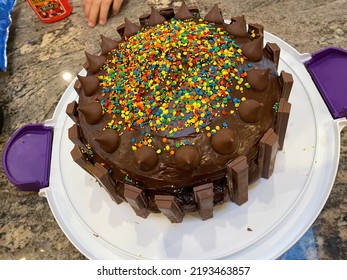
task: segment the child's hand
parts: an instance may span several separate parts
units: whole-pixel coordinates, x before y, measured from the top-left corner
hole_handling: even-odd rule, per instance
[[[112,10],[113,14],[118,14],[120,8],[123,1],[124,0],[83,0],[84,16],[88,24],[88,26],[93,27],[97,24],[97,20],[100,25],[104,25],[106,23],[108,16],[109,11],[112,5]]]

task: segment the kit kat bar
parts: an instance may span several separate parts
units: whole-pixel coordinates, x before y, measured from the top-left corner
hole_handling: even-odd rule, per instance
[[[288,124],[291,108],[291,104],[283,98],[280,99],[279,107],[277,113],[277,118],[276,122],[275,131],[278,136],[279,140],[278,141],[278,146],[279,150],[283,150],[284,142]]]
[[[155,202],[158,208],[171,222],[172,223],[178,223],[182,222],[184,215],[184,214],[181,210],[178,205],[175,197],[170,195],[155,195]]]
[[[254,38],[256,38],[261,35],[263,35],[264,31],[264,29],[263,25],[250,23],[249,25],[248,23],[248,32],[251,36],[252,33],[256,35],[256,37]]]
[[[276,67],[277,70],[278,68],[280,56],[280,50],[279,46],[275,43],[270,43],[268,42],[265,47],[265,50],[268,54],[275,65]]]
[[[214,205],[213,200],[214,194],[213,190],[213,186],[212,182],[207,184],[201,185],[193,188],[195,200],[197,204],[197,209],[203,221],[211,218],[213,217],[213,207]]]
[[[125,23],[124,23],[120,25],[116,28],[116,29],[119,35],[123,38],[124,36],[125,27]]]
[[[281,98],[283,98],[287,101],[288,101],[293,84],[293,78],[291,74],[286,72],[283,69],[281,72],[279,81],[282,88],[281,94]]]
[[[273,173],[274,169],[275,161],[278,149],[278,139],[279,139],[277,135],[273,130],[274,129],[269,129],[260,140],[259,149],[259,169],[261,173],[261,177],[266,178],[266,179],[270,178]]]
[[[80,79],[77,79],[74,85],[74,87],[75,91],[79,94],[82,87],[82,85],[80,81],[78,80]]]
[[[80,147],[84,147],[84,146],[81,140],[81,134],[80,136],[79,126],[76,124],[73,125],[73,126],[68,129],[68,138],[76,145]]]
[[[75,101],[73,101],[67,105],[66,110],[66,114],[71,118],[73,122],[78,123],[78,113],[77,109],[78,107],[78,103]]]
[[[236,204],[240,205],[244,203],[248,200],[248,196],[249,174],[249,166],[247,162],[247,158],[244,156],[240,156],[227,165],[227,177],[229,189],[231,196],[231,200],[235,202]]]
[[[80,146],[75,145],[73,149],[72,149],[70,153],[74,161],[81,167],[91,175],[93,175],[93,165],[88,159],[81,151],[79,147]]]
[[[132,208],[136,214],[136,215],[140,217],[145,218],[150,214],[147,208],[148,202],[148,200],[143,190],[134,186],[125,183],[124,188],[124,194],[125,198]]]
[[[159,10],[159,13],[163,16],[164,16],[166,20],[170,20],[170,19],[174,18],[175,15],[174,10],[172,7],[167,7],[169,8],[163,8]]]
[[[120,204],[124,200],[117,194],[116,189],[116,185],[112,178],[110,176],[107,169],[98,163],[94,163],[96,164],[93,167],[92,172],[94,176],[102,187],[107,191],[113,200],[114,201],[118,204]]]

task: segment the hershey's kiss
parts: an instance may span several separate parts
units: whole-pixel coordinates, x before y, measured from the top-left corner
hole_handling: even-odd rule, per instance
[[[145,171],[149,171],[153,169],[157,166],[158,162],[158,156],[155,150],[152,148],[144,145],[134,151],[134,159],[136,164],[140,170]]]
[[[103,65],[106,60],[107,59],[103,56],[94,55],[87,52],[85,52],[86,57],[88,62],[88,69],[93,73],[94,73],[98,72]]]
[[[242,47],[242,51],[243,53],[249,60],[254,61],[258,61],[262,59],[263,47],[263,35],[259,35],[258,37],[248,42]]]
[[[231,154],[237,150],[239,146],[238,139],[238,138],[234,130],[229,128],[225,128],[225,129],[218,130],[213,136],[211,145],[216,152],[222,155],[227,155]]]
[[[101,35],[101,44],[100,42],[101,50],[103,55],[107,55],[110,51],[114,49],[118,46],[119,42],[118,42],[107,37],[103,35]]]
[[[241,120],[248,123],[254,123],[258,121],[262,118],[264,105],[255,100],[248,99],[240,103],[238,110],[239,115]]]
[[[205,17],[205,20],[209,22],[213,22],[219,24],[223,24],[224,22],[224,20],[221,11],[216,3],[213,8],[209,11]]]
[[[124,35],[128,37],[135,35],[140,29],[140,27],[133,23],[129,20],[127,19],[129,18],[125,18]]]
[[[264,69],[253,69],[247,72],[247,80],[250,85],[254,90],[258,91],[262,91],[266,90],[269,84],[269,77],[270,69],[268,68]]]
[[[154,26],[158,24],[160,24],[166,21],[165,17],[163,17],[153,6],[151,9],[150,19],[149,17],[148,25],[150,26]]]
[[[225,28],[227,32],[236,37],[245,37],[247,34],[247,30],[246,21],[244,15],[243,15],[239,17],[233,17],[231,20],[231,24],[227,25]]]
[[[193,16],[185,2],[183,1],[180,8],[178,9],[177,13],[176,13],[174,18],[178,20],[184,20],[193,18]]]
[[[100,147],[104,152],[111,153],[115,151],[118,147],[120,142],[120,138],[118,133],[116,130],[112,129],[105,129],[107,130],[103,130],[99,136],[95,138],[95,142],[96,141],[99,143]]]
[[[194,169],[199,165],[201,158],[199,151],[194,147],[193,146],[185,145],[186,146],[181,146],[176,152],[174,158],[177,167],[182,170],[189,171],[193,170]]]
[[[102,108],[100,103],[98,102],[93,102],[85,105],[81,106],[78,107],[78,111],[82,113],[84,116],[87,123],[91,125],[98,123],[102,117]]]
[[[77,75],[77,77],[80,82],[83,89],[84,95],[90,97],[88,96],[92,96],[97,90],[99,86],[99,79],[97,76],[93,75],[88,76],[84,77],[79,75]]]

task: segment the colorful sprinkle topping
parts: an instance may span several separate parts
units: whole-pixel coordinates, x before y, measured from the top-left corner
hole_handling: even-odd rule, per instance
[[[112,52],[112,59],[106,61],[103,69],[105,74],[99,77],[105,98],[102,102],[106,112],[112,115],[112,120],[106,126],[120,131],[140,128],[150,133],[159,132],[167,141],[167,137],[173,137],[181,130],[192,126],[192,132],[198,133],[204,131],[212,136],[218,128],[211,129],[209,125],[213,117],[224,116],[233,113],[243,99],[234,97],[232,90],[241,93],[250,86],[244,79],[251,64],[247,64],[240,48],[235,42],[232,37],[213,23],[189,21],[182,21],[173,19],[162,24],[152,27],[147,27],[119,44],[118,48]],[[222,127],[227,127],[228,123],[223,123]],[[134,140],[134,149],[138,148]]]

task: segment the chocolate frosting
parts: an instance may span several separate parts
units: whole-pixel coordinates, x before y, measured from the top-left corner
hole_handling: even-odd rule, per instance
[[[249,100],[244,101],[239,105],[239,109],[238,110],[240,118],[245,122],[250,123],[254,123],[258,121],[262,118],[263,114],[263,109],[264,105],[263,104],[258,102],[259,101],[249,99]]]
[[[176,152],[175,155],[175,162],[178,168],[182,170],[190,171],[193,170],[199,165],[201,158],[199,151],[194,147],[189,145],[185,146],[181,146]]]
[[[127,19],[129,18],[125,18],[124,37],[125,36],[129,37],[135,35],[140,29],[140,27],[133,23],[129,20]]]
[[[134,160],[138,168],[143,171],[149,171],[153,169],[157,166],[158,162],[158,156],[155,150],[152,148],[148,146],[143,146],[134,151]]]
[[[107,36],[101,35],[101,40],[100,47],[101,45],[102,54],[104,55],[108,54],[111,50],[116,48],[118,46],[119,42],[116,41],[106,37]]]
[[[106,60],[107,59],[103,56],[94,55],[87,52],[85,52],[86,57],[88,62],[88,70],[89,70],[93,73],[94,73],[98,72],[105,62]]]
[[[100,103],[98,102],[91,102],[93,103],[88,103],[82,106],[80,106],[78,107],[78,111],[82,113],[84,116],[87,123],[91,125],[98,123],[101,120],[102,116],[102,108]]]
[[[151,10],[150,19],[149,17],[148,25],[150,26],[154,26],[158,24],[160,24],[166,21],[165,17],[162,16],[156,9],[152,7]]]
[[[181,6],[176,13],[174,18],[178,20],[184,20],[193,18],[193,16],[185,2],[183,1]]]
[[[243,15],[239,17],[235,17],[231,18],[231,24],[227,25],[226,30],[227,31],[232,35],[236,37],[245,37],[247,34],[247,30],[246,21],[244,15]]]
[[[79,104],[82,113],[75,120],[81,128],[81,142],[85,145],[90,144],[93,151],[92,163],[103,163],[108,170],[112,170],[109,175],[118,186],[117,193],[124,197],[124,183],[130,182],[145,192],[145,196],[149,199],[148,209],[159,212],[153,199],[155,194],[169,194],[175,196],[179,207],[185,213],[195,211],[197,203],[194,197],[193,188],[208,183],[213,184],[213,204],[229,200],[228,181],[226,177],[227,163],[245,155],[249,164],[249,179],[251,183],[259,178],[259,141],[267,130],[274,125],[275,116],[273,110],[273,105],[278,102],[282,89],[271,55],[262,49],[262,45],[257,49],[263,57],[258,61],[252,61],[252,54],[248,49],[258,41],[262,44],[262,40],[252,39],[252,36],[238,37],[224,32],[229,24],[207,24],[190,9],[194,17],[191,21],[178,22],[182,27],[186,24],[221,27],[221,36],[230,36],[237,46],[237,50],[240,56],[228,58],[229,62],[237,66],[223,69],[225,80],[215,83],[223,87],[214,94],[221,100],[211,99],[203,89],[196,95],[192,90],[191,109],[203,104],[202,99],[209,103],[200,112],[207,117],[196,120],[200,126],[185,126],[190,117],[184,104],[176,103],[178,94],[173,94],[171,103],[159,101],[156,105],[169,104],[168,111],[175,105],[176,116],[181,116],[178,111],[183,112],[182,120],[178,117],[171,120],[159,118],[158,127],[145,122],[150,115],[149,121],[156,121],[154,112],[160,108],[149,108],[150,102],[145,102],[146,107],[141,108],[141,103],[137,101],[138,109],[152,109],[150,113],[143,111],[143,116],[135,114],[136,118],[130,118],[134,122],[139,121],[139,125],[121,122],[124,118],[122,112],[102,113],[100,103],[94,102],[101,120],[96,125],[89,125],[89,110],[83,111],[84,107],[95,100],[100,100],[110,111],[124,108],[124,106],[111,106],[111,101],[119,101],[113,96],[112,81],[105,87],[105,91],[98,90],[92,97],[86,97],[83,86],[79,91]],[[122,65],[129,71],[133,62],[138,63],[138,54],[131,55],[128,60],[113,65],[112,59],[133,40],[124,37],[124,44],[119,44],[114,54],[107,54],[109,65],[98,70],[96,76],[107,76],[108,70],[117,72],[117,67]],[[158,96],[166,98],[164,87],[167,82],[172,80],[178,84],[171,83],[171,87],[178,91],[186,92],[185,82],[189,83],[189,76],[181,78],[181,73],[171,73],[171,67],[161,80],[154,82],[153,87],[161,89]],[[121,142],[115,151],[107,154],[95,138],[99,138],[106,126],[108,131],[114,129],[120,134]],[[185,59],[179,60],[174,55],[183,48],[176,47],[168,50],[171,57],[189,74],[193,74],[189,67],[194,68],[195,64],[202,64],[206,51],[199,52],[199,48],[195,51],[196,57],[194,61],[185,56],[193,67],[188,64]],[[252,111],[252,107],[247,109],[247,100],[254,100],[258,102],[254,114],[259,117],[260,112],[264,115],[255,123],[244,123],[248,120],[243,111]],[[252,83],[252,69],[263,69],[270,68],[266,78]],[[116,94],[125,100],[130,113],[135,111],[128,106],[132,101],[123,90],[122,83]],[[156,30],[161,30],[161,24],[153,27],[144,26],[140,32],[153,32],[156,38],[162,39]],[[206,70],[206,87],[210,86],[208,81],[221,66]],[[149,93],[149,89],[143,88],[143,92],[136,88],[139,98],[156,96]],[[146,61],[151,64],[157,62],[161,62],[160,50],[159,54]],[[166,71],[166,67],[149,70],[148,75],[158,75],[152,71]],[[215,7],[217,22],[223,22],[219,9]],[[258,83],[266,81],[265,91],[260,92]],[[207,54],[216,58],[217,48]],[[219,37],[217,29],[212,27],[210,32]],[[195,39],[187,40],[192,50]],[[137,86],[141,87],[146,81],[142,77]],[[202,100],[195,103],[193,98],[200,98],[200,92]],[[240,59],[246,53],[251,59]],[[226,78],[234,73],[235,80]],[[209,36],[203,36],[201,40],[209,40]],[[200,90],[204,83],[196,83]],[[234,25],[240,20],[238,19],[230,25]],[[169,111],[168,117],[175,115]],[[222,107],[212,108],[214,104]],[[210,65],[215,59],[208,60]],[[163,28],[169,28],[169,23]],[[145,58],[143,65],[147,66]],[[207,113],[212,107],[211,114]],[[170,129],[174,131],[171,136]],[[133,48],[139,49],[140,45]],[[213,84],[211,89],[216,88]],[[139,30],[137,26],[135,33]]]
[[[243,53],[250,61],[258,61],[262,59],[263,47],[263,35],[259,35],[259,36],[251,41],[248,42],[242,47]]]
[[[268,68],[264,69],[254,69],[250,70],[247,74],[247,80],[251,87],[257,91],[262,91],[266,90],[269,84],[269,77],[270,69]]]
[[[214,150],[218,153],[222,155],[228,155],[233,153],[238,150],[239,143],[237,135],[234,130],[235,129],[227,128],[217,131],[212,138],[212,143],[211,143]]]
[[[103,130],[99,136],[95,138],[95,142],[96,141],[99,143],[100,147],[104,152],[111,153],[115,151],[118,147],[120,142],[120,138],[117,131],[112,129],[105,129],[107,130]]]
[[[221,11],[216,3],[213,8],[209,11],[205,17],[205,20],[209,22],[213,22],[219,24],[223,24],[224,22],[224,20]]]
[[[84,77],[79,75],[77,75],[77,77],[81,84],[84,92],[85,96],[92,96],[97,90],[99,86],[99,79],[97,76],[93,75],[88,76]]]

